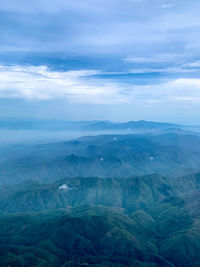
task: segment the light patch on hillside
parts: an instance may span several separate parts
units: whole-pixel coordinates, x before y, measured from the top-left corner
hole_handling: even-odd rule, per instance
[[[69,190],[70,189],[67,184],[63,184],[63,185],[58,187],[59,190]]]

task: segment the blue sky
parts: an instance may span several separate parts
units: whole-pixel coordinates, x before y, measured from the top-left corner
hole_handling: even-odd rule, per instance
[[[199,0],[98,0],[36,0],[32,1],[16,0],[8,0],[0,2],[0,117],[33,117],[75,120],[109,119],[116,121],[137,120],[141,119],[187,123],[200,124],[200,75],[200,21],[199,16],[200,4]]]

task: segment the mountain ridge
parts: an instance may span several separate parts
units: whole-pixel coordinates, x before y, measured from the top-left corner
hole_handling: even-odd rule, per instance
[[[12,193],[5,192],[13,201],[4,198],[0,199],[0,262],[5,266],[49,266],[54,267],[83,266],[87,265],[94,266],[120,267],[125,266],[145,267],[149,266],[156,267],[191,267],[200,265],[200,233],[199,229],[200,221],[199,205],[200,201],[200,173],[190,176],[175,178],[170,180],[160,175],[151,175],[126,179],[109,179],[93,177],[89,178],[68,178],[49,185],[29,181],[22,185],[12,186]],[[42,209],[32,209],[36,200]],[[182,192],[180,182],[189,184]],[[49,201],[50,205],[43,208],[43,204]],[[63,203],[64,195],[67,196],[68,201]],[[60,194],[60,198],[56,200],[56,194]],[[125,196],[120,198],[119,191]]]
[[[155,135],[134,135],[130,134],[126,135],[108,135],[88,136],[69,141],[29,147],[12,153],[11,149],[7,157],[3,154],[4,159],[0,160],[0,184],[11,183],[19,183],[23,181],[32,179],[39,180],[46,183],[67,177],[87,176],[108,177],[129,177],[135,175],[145,175],[153,173],[159,173],[165,176],[180,176],[185,174],[199,171],[200,161],[200,137],[195,135],[181,135],[172,134]]]

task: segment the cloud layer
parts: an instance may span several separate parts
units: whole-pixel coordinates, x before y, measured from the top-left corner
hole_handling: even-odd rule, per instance
[[[124,101],[124,97],[120,92],[122,88],[119,85],[107,80],[95,79],[95,75],[99,74],[100,72],[93,70],[65,71],[61,72],[49,70],[46,66],[0,66],[0,98],[23,98],[29,100],[37,100],[60,99],[64,98],[70,102],[91,103],[102,103],[106,104]]]
[[[108,1],[104,0],[76,0],[72,1],[66,0],[39,0],[31,1],[20,0],[16,1],[12,0],[7,0],[0,3],[0,28],[1,32],[0,41],[0,45],[1,51],[22,51],[28,53],[34,51],[40,51],[74,53],[84,54],[99,53],[113,53],[118,55],[139,56],[174,52],[191,54],[191,47],[195,48],[195,54],[198,55],[199,47],[199,39],[198,34],[200,25],[199,14],[200,4],[198,0],[189,1],[183,0],[175,0],[171,1],[163,0],[124,0],[123,2],[119,0],[112,0]]]
[[[125,119],[136,114],[138,119],[153,116],[159,113],[161,118],[167,114],[181,118],[181,111],[186,108],[184,115],[196,116],[196,108],[192,107],[200,103],[200,38],[199,34],[200,26],[199,14],[200,6],[199,0],[190,1],[186,0],[89,0],[37,0],[33,1],[17,0],[8,0],[0,2],[0,112],[9,116],[11,108],[14,115],[24,105],[28,114],[32,112],[32,102],[36,103],[35,111],[40,110],[48,116],[54,108],[59,110],[62,101],[63,107],[81,113],[87,109],[87,115],[82,119],[89,119],[91,112],[93,117],[104,118],[112,119],[120,116]],[[112,110],[112,117],[108,116],[108,110]],[[51,107],[43,108],[50,103]]]
[[[122,78],[120,81],[115,81],[111,78],[105,78],[109,73],[104,74],[104,78],[97,77],[102,73],[96,70],[62,71],[55,71],[51,70],[46,66],[0,66],[0,98],[20,98],[30,100],[66,99],[66,101],[73,103],[106,104],[113,104],[141,102],[154,103],[152,102],[185,101],[190,103],[195,102],[200,102],[200,79],[180,78],[157,84],[145,85],[137,85],[132,82],[124,82]]]

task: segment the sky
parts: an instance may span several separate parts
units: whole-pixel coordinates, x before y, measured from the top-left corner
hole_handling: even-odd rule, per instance
[[[165,121],[192,124],[200,124],[200,21],[199,15],[200,0],[72,0],[36,0],[32,1],[22,0],[7,0],[0,3],[0,117],[31,118],[77,120],[111,120],[116,121],[143,120]]]

